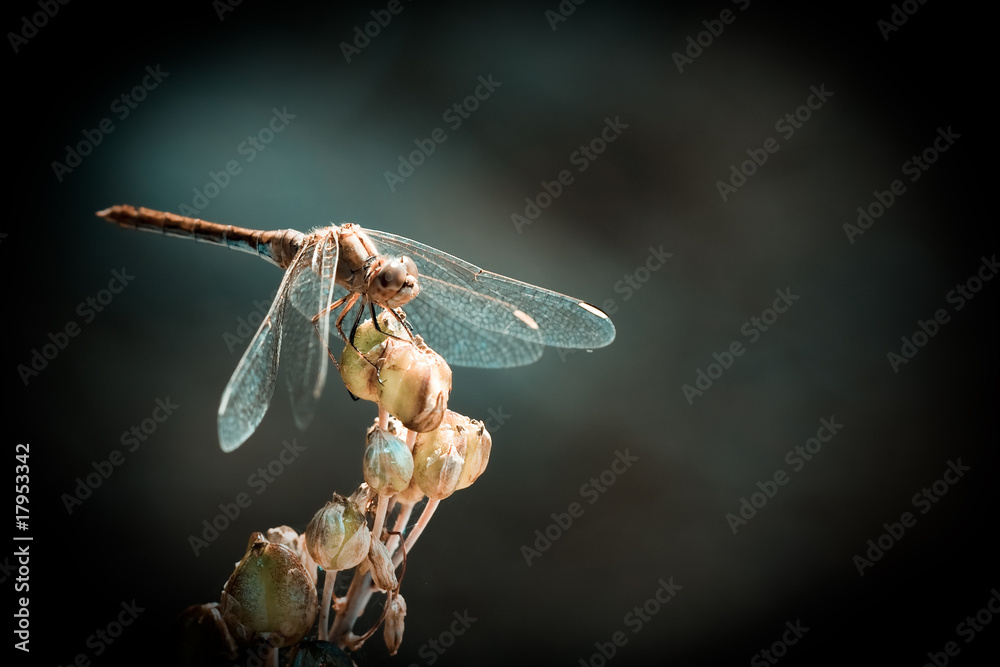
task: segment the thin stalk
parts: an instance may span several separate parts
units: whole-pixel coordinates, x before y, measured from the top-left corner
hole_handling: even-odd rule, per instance
[[[324,570],[324,583],[318,629],[318,639],[323,640],[327,640],[329,630],[328,626],[329,614],[331,607],[334,591],[335,581],[337,576],[338,570]]]
[[[390,496],[382,496],[380,493],[376,498],[377,507],[372,530],[372,539],[380,540],[388,506],[390,501]]]
[[[424,508],[416,524],[407,537],[405,543],[405,552],[408,553],[412,550],[415,544],[440,503],[440,499],[429,499]],[[397,567],[402,560],[403,551],[399,550],[393,557],[393,564]]]

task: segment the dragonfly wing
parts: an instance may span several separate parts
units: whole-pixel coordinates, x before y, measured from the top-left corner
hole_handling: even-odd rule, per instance
[[[289,270],[290,276],[289,300],[292,305],[285,314],[281,351],[285,367],[285,376],[290,394],[295,421],[299,428],[305,429],[314,417],[316,405],[325,384],[328,366],[328,351],[324,341],[329,340],[330,320],[339,250],[336,232],[324,232],[307,241]]]
[[[382,252],[391,255],[407,255],[415,261],[419,272],[420,294],[404,308],[418,333],[451,363],[483,367],[506,367],[530,363],[538,359],[544,346],[583,349],[605,347],[615,339],[615,327],[608,316],[596,308],[571,297],[490,272],[454,256],[413,240],[383,232],[365,229]]]
[[[282,324],[290,282],[290,272],[286,272],[270,308],[224,390],[218,413],[218,430],[220,445],[224,452],[234,451],[255,431],[267,410],[274,391],[277,375]]]
[[[456,311],[456,306],[464,301],[473,302],[483,300],[472,294],[455,294],[457,287],[423,274],[419,278],[421,286],[420,295],[404,307],[407,314],[407,321],[429,346],[453,365],[486,368],[502,368],[519,366],[533,363],[541,357],[544,349],[539,335],[532,340],[526,339],[527,331],[519,337],[481,327],[469,321]],[[474,305],[467,302],[462,310]]]

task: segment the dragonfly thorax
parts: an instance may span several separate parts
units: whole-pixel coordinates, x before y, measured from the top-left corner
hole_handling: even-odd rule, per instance
[[[401,307],[412,300],[419,293],[418,272],[414,261],[407,257],[387,257],[380,254],[377,247],[361,227],[352,223],[346,223],[335,229],[338,236],[339,256],[337,271],[337,282],[350,291],[365,296],[367,300],[389,308]]]

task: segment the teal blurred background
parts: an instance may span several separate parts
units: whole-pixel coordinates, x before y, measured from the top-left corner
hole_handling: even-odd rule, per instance
[[[409,608],[402,652],[390,661],[377,638],[357,657],[359,664],[601,664],[599,649],[621,630],[628,641],[615,649],[614,664],[745,664],[780,639],[787,620],[810,627],[781,664],[922,664],[948,641],[959,641],[965,661],[998,651],[995,625],[966,645],[955,625],[984,606],[998,580],[991,538],[996,522],[997,283],[989,282],[959,311],[946,297],[998,249],[989,192],[994,155],[978,110],[990,86],[982,23],[957,6],[925,4],[885,41],[877,25],[893,8],[790,7],[720,2],[663,5],[583,3],[425,5],[407,2],[348,63],[344,47],[386,4],[288,6],[245,1],[219,15],[223,3],[66,5],[7,57],[8,213],[0,246],[9,302],[4,348],[8,387],[7,442],[31,442],[33,657],[66,665],[82,652],[99,665],[167,662],[170,623],[189,604],[215,601],[251,532],[287,523],[300,531],[333,491],[349,493],[359,484],[363,433],[376,411],[331,382],[312,427],[299,433],[281,388],[257,434],[232,455],[218,450],[215,421],[220,396],[248,341],[241,320],[257,316],[280,282],[280,270],[243,253],[115,228],[93,214],[124,202],[252,228],[303,230],[347,221],[411,237],[499,273],[579,297],[611,312],[619,333],[613,346],[589,354],[549,352],[532,367],[495,371],[455,368],[451,408],[490,424],[495,445],[488,471],[474,486],[444,501],[410,560],[402,590]],[[860,578],[853,559],[908,510],[917,524]],[[188,540],[242,491],[253,503],[197,557]],[[88,638],[132,598],[147,611],[99,656]],[[867,231],[850,242],[844,228],[897,178],[907,189]],[[886,358],[941,308],[951,319],[896,373]],[[779,470],[790,479],[734,536],[727,517]],[[972,469],[922,516],[911,498],[959,459]],[[63,498],[117,448],[124,462],[70,514]],[[724,201],[717,185],[771,137],[780,147]],[[785,457],[831,417],[845,427],[799,470]],[[961,136],[913,183],[902,167],[948,127]],[[529,565],[522,551],[576,501],[584,513]],[[511,221],[565,169],[574,179],[529,226]],[[746,351],[691,402],[683,390],[738,340]],[[305,450],[259,493],[250,478],[293,438]],[[26,385],[20,368],[71,322],[80,330]],[[439,128],[447,137],[401,184],[385,176]],[[684,588],[637,630],[627,615],[671,579]],[[786,289],[800,298],[752,341],[744,328]],[[122,436],[154,415],[158,400],[178,406],[133,452]],[[791,133],[777,124],[821,87],[833,94]],[[428,647],[465,610],[478,620],[441,655]],[[638,460],[601,493],[590,483],[626,451]],[[481,78],[500,84],[458,123],[448,111],[475,93]],[[99,311],[83,304],[109,286],[115,270],[135,277]],[[576,152],[617,119],[621,133],[591,160]],[[724,29],[678,72],[677,57],[707,26]],[[21,2],[4,10],[7,30],[17,33],[39,5]],[[66,148],[101,140],[70,172]],[[576,10],[553,24],[559,6]]]

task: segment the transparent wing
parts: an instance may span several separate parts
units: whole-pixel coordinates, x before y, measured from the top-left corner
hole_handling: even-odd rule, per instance
[[[286,375],[297,425],[304,428],[311,419],[326,378],[326,348],[323,342],[329,334],[329,315],[338,251],[336,236],[318,234],[305,242],[286,272],[269,311],[239,363],[224,391],[219,409],[218,428],[221,448],[226,452],[235,450],[255,431],[268,409],[276,383],[280,349],[286,360]],[[324,312],[314,327],[311,317]]]
[[[256,429],[266,412],[273,394],[277,376],[282,322],[291,281],[291,271],[286,271],[270,309],[237,366],[223,393],[218,412],[218,430],[220,445],[224,452],[230,452],[239,447]]]
[[[285,368],[285,376],[291,398],[293,412],[297,426],[302,429],[306,428],[315,414],[315,407],[325,384],[328,366],[327,346],[323,342],[329,339],[331,307],[333,297],[339,249],[336,232],[325,232],[305,244],[304,252],[290,269],[293,273],[289,296],[293,307],[286,310],[281,345],[281,354]],[[319,315],[315,323],[312,318]]]
[[[420,294],[404,308],[409,321],[430,346],[452,364],[489,368],[511,367],[531,363],[539,358],[545,346],[582,349],[605,347],[615,339],[615,329],[609,317],[599,310],[574,298],[487,271],[449,254],[412,240],[388,233],[364,229],[383,253],[389,255],[408,255],[416,263],[419,273]]]

